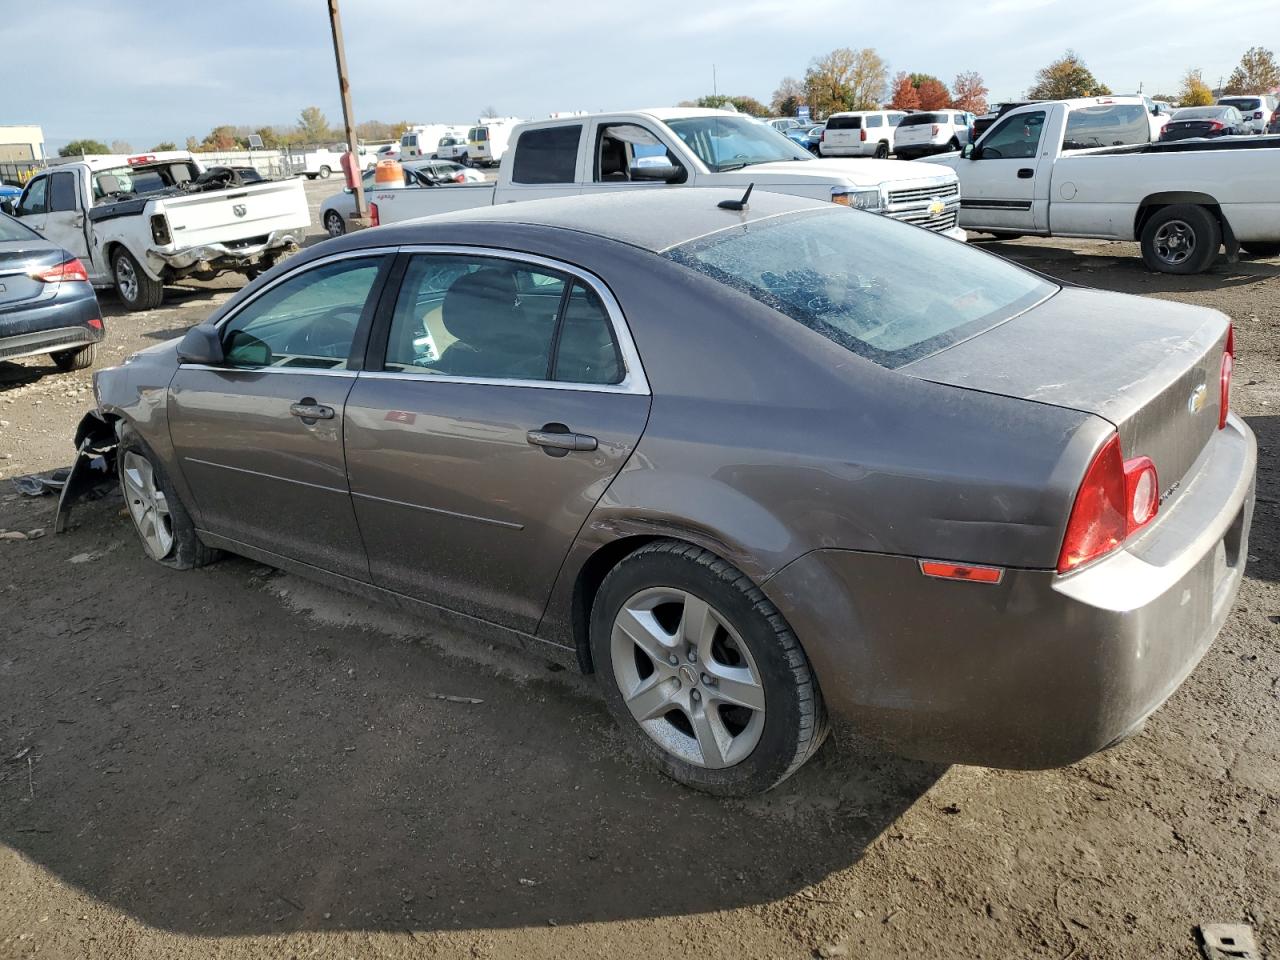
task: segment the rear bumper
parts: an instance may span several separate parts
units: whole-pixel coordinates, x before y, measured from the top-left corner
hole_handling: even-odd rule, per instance
[[[873,156],[879,143],[868,141],[850,146],[833,146],[824,142],[819,149],[822,156],[831,157],[842,157]]]
[[[62,283],[56,296],[25,309],[16,309],[0,312],[0,360],[9,360],[79,348],[102,341],[105,335],[104,329],[89,326],[89,321],[102,319],[99,307],[91,286],[86,283]]]
[[[206,244],[174,250],[153,248],[146,251],[148,264],[158,276],[166,267],[172,270],[187,272],[202,269],[238,269],[252,266],[265,256],[291,251],[300,247],[303,233],[301,229],[276,230],[267,235],[242,242]]]
[[[907,159],[944,153],[953,152],[947,143],[938,144],[930,142],[919,143],[898,144],[895,148],[895,153],[899,158]]]
[[[1234,415],[1211,443],[1177,499],[1144,535],[1113,555],[1069,577],[1038,570],[1009,570],[998,586],[922,577],[916,559],[837,550],[816,550],[794,561],[763,586],[794,627],[810,658],[829,707],[897,752],[926,759],[1013,768],[1042,768],[1069,764],[1107,746],[1132,730],[1172,694],[1204,655],[1227,617],[1243,575],[1254,502],[1256,443],[1248,427]]]

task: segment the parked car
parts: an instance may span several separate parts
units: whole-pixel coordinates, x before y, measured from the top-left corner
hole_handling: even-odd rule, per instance
[[[1156,101],[1144,95],[1140,95],[1147,110],[1150,135],[1150,142],[1158,141],[1165,127],[1171,118],[1173,110],[1167,103]]]
[[[829,116],[819,146],[819,154],[823,157],[864,157],[887,158],[894,151],[894,140],[896,128],[907,114],[902,111],[861,111],[836,113]]]
[[[1280,132],[1280,108],[1276,109],[1268,126],[1268,133],[1275,134]]]
[[[466,164],[469,158],[468,142],[464,137],[444,136],[438,143],[430,155],[431,159],[439,159],[454,160]]]
[[[1251,96],[1236,96],[1222,97],[1217,100],[1217,105],[1234,107],[1240,112],[1245,132],[1256,134],[1266,133],[1277,110],[1277,98],[1271,94]]]
[[[232,167],[200,169],[189,152],[176,151],[134,156],[115,155],[93,156],[57,161],[29,182],[13,212],[30,227],[80,258],[95,286],[113,286],[127,310],[145,310],[161,305],[165,284],[190,275],[209,280],[227,271],[253,276],[298,247],[311,219],[301,178],[245,184]]]
[[[174,569],[204,566],[224,550],[432,616],[444,610],[594,671],[622,732],[662,770],[687,785],[725,795],[764,791],[797,770],[824,740],[828,710],[901,752],[937,761],[1026,768],[1066,765],[1137,729],[1196,666],[1231,611],[1248,554],[1257,448],[1249,426],[1228,411],[1233,349],[1229,321],[1216,310],[1060,285],[993,256],[901,223],[813,200],[756,191],[741,210],[737,189],[646,191],[502,206],[352,235],[312,247],[233,297],[180,340],[154,346],[94,378],[99,405],[79,432],[117,463],[125,501],[147,556]]]
[[[769,118],[762,121],[784,135],[790,130],[800,128],[802,125],[798,119],[791,117],[783,117],[779,118]]]
[[[896,128],[894,144],[895,155],[901,159],[908,160],[932,154],[958,151],[969,142],[969,130],[974,118],[972,113],[948,110],[946,111],[913,113],[903,117]]]
[[[433,187],[448,183],[485,182],[484,174],[451,161],[433,160],[406,161],[402,166],[405,187]],[[347,233],[349,222],[355,215],[355,201],[353,189],[349,187],[323,201],[319,212],[321,223],[330,237],[340,236]],[[367,203],[369,195],[376,189],[375,171],[366,171],[361,178]]]
[[[1166,142],[1194,138],[1213,138],[1240,135],[1250,132],[1240,112],[1233,106],[1211,106],[1182,108],[1175,112],[1161,135],[1160,140]]]
[[[825,122],[817,124],[807,127],[804,145],[810,152],[816,155],[818,154],[822,136],[826,128]]]
[[[524,123],[515,129],[509,153],[494,183],[457,185],[435,191],[374,190],[369,208],[375,226],[456,210],[559,196],[592,196],[613,191],[668,190],[720,186],[788,193],[873,210],[963,240],[964,232],[955,227],[961,199],[952,173],[939,175],[921,165],[897,161],[819,160],[759,120],[731,112],[693,108],[663,108]]]
[[[69,252],[7,215],[0,214],[0,362],[47,353],[61,371],[88,369],[95,360],[96,346],[105,336],[101,313],[84,264]]]
[[[1149,144],[1145,107],[1135,98],[1120,102],[1109,97],[1035,103],[1009,112],[976,143],[961,154],[926,158],[926,162],[948,166],[958,173],[962,189],[961,227],[1006,238],[1026,234],[1140,241],[1144,261],[1151,270],[1179,274],[1202,272],[1213,263],[1225,239],[1261,256],[1280,252],[1280,183],[1272,173],[1280,167],[1280,145],[1265,141],[1206,141],[1196,144]]]

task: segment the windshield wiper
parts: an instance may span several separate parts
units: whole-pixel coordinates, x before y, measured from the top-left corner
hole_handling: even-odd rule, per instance
[[[736,162],[734,163],[718,164],[716,168],[716,172],[727,172],[742,169],[747,165],[747,162]]]

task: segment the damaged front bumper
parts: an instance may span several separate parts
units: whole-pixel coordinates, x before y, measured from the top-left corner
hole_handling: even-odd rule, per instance
[[[257,265],[264,259],[274,259],[283,254],[297,250],[301,245],[303,231],[299,229],[273,231],[269,234],[238,241],[206,244],[174,250],[163,248],[149,248],[146,253],[150,265],[157,274],[163,272],[184,274],[206,270],[214,271],[244,269]]]
[[[73,503],[104,483],[114,482],[116,475],[116,452],[119,442],[114,426],[105,420],[96,409],[85,414],[77,427],[75,438],[77,455],[61,491],[55,517],[54,534],[63,533],[67,527]]]

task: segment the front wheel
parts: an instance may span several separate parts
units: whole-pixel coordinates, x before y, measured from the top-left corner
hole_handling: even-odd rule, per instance
[[[1253,256],[1261,258],[1271,258],[1280,256],[1280,242],[1254,242],[1253,241],[1242,244],[1242,248],[1248,253]]]
[[[96,356],[96,344],[92,344],[82,348],[58,352],[51,354],[51,358],[60,371],[66,372],[77,371],[90,368],[94,363]]]
[[[765,792],[792,774],[815,753],[828,732],[823,702],[810,666],[795,636],[777,609],[745,575],[710,552],[676,541],[654,541],[625,558],[605,577],[592,608],[590,630],[592,655],[608,707],[630,742],[670,777],[690,787],[719,795],[742,796]]]
[[[343,236],[346,232],[346,226],[345,219],[339,212],[330,210],[325,216],[324,221],[325,228],[330,238]]]
[[[163,299],[163,284],[147,275],[133,255],[126,249],[119,247],[112,256],[112,268],[114,285],[117,293],[126,308],[131,311],[140,311],[153,309],[159,306]]]
[[[117,450],[119,482],[128,511],[147,555],[160,564],[176,569],[190,569],[208,564],[219,557],[219,551],[206,546],[200,541],[191,518],[174,489],[163,467],[148,446],[127,427]]]
[[[1141,249],[1144,262],[1152,270],[1171,274],[1186,275],[1203,272],[1213,263],[1221,245],[1221,229],[1215,216],[1203,206],[1187,204],[1175,204],[1159,210],[1148,219],[1141,233]]]

